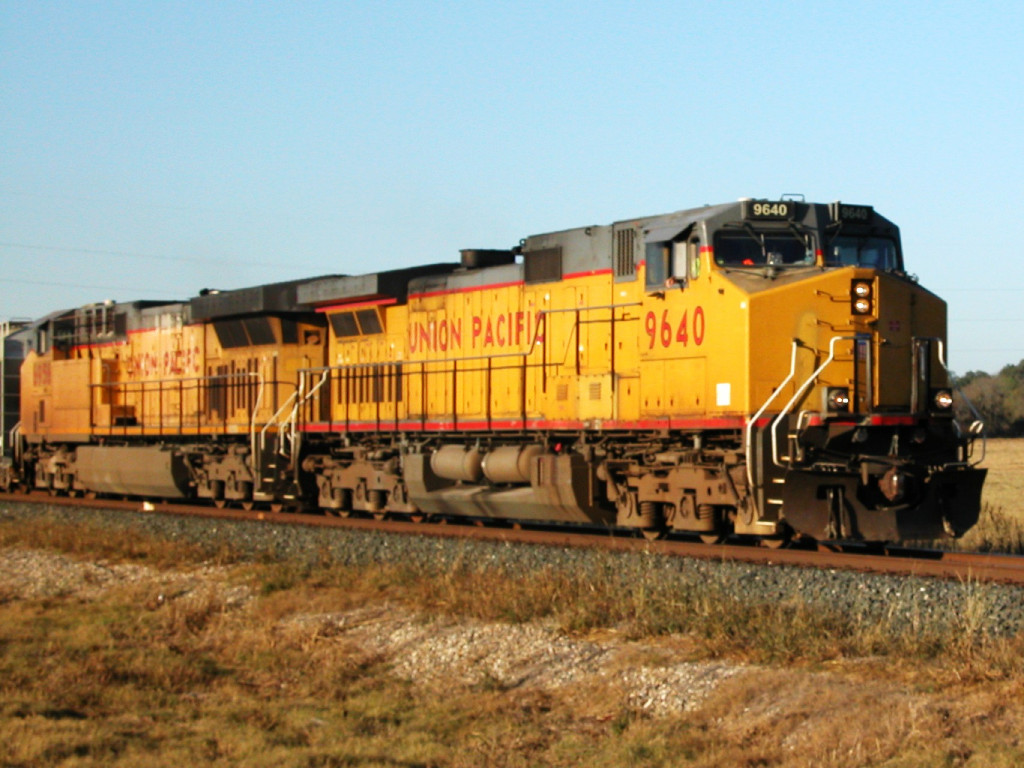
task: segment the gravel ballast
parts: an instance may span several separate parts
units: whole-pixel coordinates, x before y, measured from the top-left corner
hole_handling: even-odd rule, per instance
[[[133,529],[150,535],[202,545],[214,551],[226,545],[246,558],[319,561],[325,556],[342,565],[403,564],[444,573],[455,567],[497,568],[510,573],[565,571],[581,579],[643,578],[663,586],[710,585],[721,598],[754,604],[785,602],[834,611],[866,621],[885,621],[897,629],[902,623],[915,632],[942,631],[952,626],[974,634],[1000,636],[1016,634],[1024,630],[1024,588],[925,578],[873,575],[847,571],[695,560],[640,553],[604,553],[586,549],[548,547],[240,521],[227,521],[175,515],[0,502],[0,520],[30,519],[74,524],[83,522],[113,531]]]
[[[312,564],[335,562],[350,566],[407,565],[428,577],[454,570],[493,569],[511,578],[536,572],[612,584],[616,590],[658,585],[650,600],[667,599],[670,615],[680,594],[702,595],[695,621],[704,622],[723,602],[750,607],[776,602],[846,613],[862,625],[875,621],[893,631],[964,633],[972,639],[1017,633],[1024,627],[1024,589],[928,579],[867,575],[850,572],[690,560],[648,553],[621,553],[251,522],[216,520],[189,516],[0,502],[0,521],[88,525],[117,536],[130,530],[153,537],[202,545],[214,555],[226,549],[243,561],[293,560]],[[615,627],[582,634],[566,632],[546,620],[514,623],[421,613],[385,598],[339,612],[304,611],[302,606],[267,629],[297,637],[303,643],[340,643],[370,661],[384,660],[391,674],[442,693],[458,684],[491,690],[545,690],[594,720],[602,722],[624,708],[656,718],[699,710],[731,680],[743,690],[757,690],[772,713],[778,710],[771,668],[723,659],[694,659],[675,649],[684,636],[631,640]],[[106,591],[127,584],[144,596],[148,610],[160,610],[184,603],[215,604],[228,614],[257,605],[255,588],[232,577],[233,567],[204,562],[184,571],[158,570],[143,564],[109,562],[11,546],[0,550],[0,602],[68,596],[83,600],[99,599]],[[787,690],[846,690],[843,678],[787,672]],[[879,689],[878,696],[902,701],[908,694],[898,689]]]

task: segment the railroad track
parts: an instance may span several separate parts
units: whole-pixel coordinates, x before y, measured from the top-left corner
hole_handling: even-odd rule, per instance
[[[0,494],[0,499],[12,502],[123,510],[292,525],[329,527],[400,534],[530,544],[541,546],[593,548],[621,552],[651,552],[671,556],[710,560],[848,570],[863,572],[1024,585],[1024,556],[987,553],[955,552],[897,546],[889,547],[803,543],[784,549],[762,547],[748,542],[711,545],[686,539],[670,538],[653,542],[624,532],[532,526],[528,527],[476,521],[431,521],[404,519],[345,518],[316,514],[258,509],[223,508],[133,500],[74,498],[37,493]]]

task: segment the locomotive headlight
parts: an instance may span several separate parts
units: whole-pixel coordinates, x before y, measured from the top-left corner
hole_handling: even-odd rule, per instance
[[[871,281],[865,280],[853,280],[851,283],[851,310],[854,315],[867,315],[871,313],[873,309],[873,286]]]
[[[832,387],[827,390],[826,397],[827,407],[829,411],[836,412],[849,412],[850,404],[849,389],[841,387]]]
[[[949,411],[953,405],[953,396],[950,390],[946,389],[941,389],[934,392],[932,400],[936,409],[940,411]]]

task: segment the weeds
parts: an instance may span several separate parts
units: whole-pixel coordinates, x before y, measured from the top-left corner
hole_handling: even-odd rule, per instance
[[[154,766],[193,762],[258,765],[368,765],[475,766],[677,764],[682,760],[706,766],[744,764],[755,754],[767,765],[785,764],[776,735],[801,727],[801,721],[761,703],[764,689],[750,690],[743,706],[726,698],[707,714],[662,721],[603,697],[569,704],[548,694],[523,690],[486,677],[473,686],[419,687],[391,676],[388,661],[340,637],[330,612],[377,604],[382,594],[415,607],[499,620],[547,619],[575,632],[614,626],[632,637],[682,632],[695,639],[695,656],[802,662],[863,653],[922,652],[921,642],[868,625],[866,618],[821,614],[796,603],[744,605],[716,582],[669,587],[654,568],[637,566],[625,573],[606,567],[584,580],[551,568],[530,575],[465,563],[439,574],[413,564],[358,569],[321,562],[316,568],[281,565],[240,566],[253,596],[245,610],[233,609],[215,588],[155,598],[153,586],[131,585],[111,590],[105,598],[84,603],[73,596],[34,601],[14,599],[1,609],[0,622],[0,763],[28,766],[57,764]],[[909,720],[893,723],[868,758],[881,760],[904,752],[943,757]],[[864,697],[861,727],[869,733],[893,711],[893,702]],[[976,643],[939,638],[927,655],[977,653]],[[982,603],[965,611],[957,632],[969,638],[975,634]],[[823,765],[858,765],[837,752],[811,749]],[[860,748],[855,740],[843,738],[847,755]],[[722,722],[750,723],[741,730]]]
[[[204,587],[170,588],[160,579],[105,587],[87,600],[72,592],[33,600],[0,586],[0,765],[159,765],[173,764],[499,766],[542,765],[820,765],[1017,764],[1024,750],[1003,737],[1024,731],[1024,638],[993,637],[984,628],[992,607],[985,586],[970,584],[948,627],[935,626],[924,610],[883,614],[867,600],[846,612],[830,611],[801,599],[753,600],[726,577],[727,569],[700,570],[667,579],[664,560],[594,555],[586,573],[548,565],[529,572],[463,557],[442,567],[426,562],[347,566],[322,553],[311,559],[243,563],[230,551],[73,526],[0,523],[0,545],[52,549],[75,555],[187,570],[214,561],[235,564]],[[595,687],[555,694],[528,690],[487,675],[475,685],[414,685],[391,674],[391,661],[352,641],[333,617],[387,603],[493,622],[541,621],[575,634],[611,631],[624,638],[684,637],[685,660],[720,658],[788,668],[762,671],[754,684],[730,678],[703,711],[658,720]],[[1023,542],[1016,519],[988,506],[978,536]],[[844,671],[837,681],[797,670],[833,666]],[[245,591],[245,605],[230,598],[228,587]],[[893,693],[888,676],[904,680],[903,692]],[[951,704],[927,704],[943,694]]]
[[[20,520],[15,524],[5,521],[0,526],[0,547],[15,546],[55,550],[96,560],[115,562],[133,561],[159,568],[169,568],[201,563],[228,564],[238,561],[238,554],[225,544],[205,547],[185,542],[160,539],[130,528],[122,529],[115,538],[107,528],[85,524],[62,525],[40,520]]]
[[[963,551],[994,552],[1010,554],[1024,554],[1024,518],[1009,514],[1001,507],[995,507],[987,502],[983,504],[978,523],[958,541],[956,548]]]

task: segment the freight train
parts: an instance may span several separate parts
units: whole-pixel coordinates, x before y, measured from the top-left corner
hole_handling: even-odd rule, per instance
[[[713,543],[729,535],[751,535],[775,545],[791,537],[883,541],[959,536],[977,521],[984,474],[974,448],[981,422],[962,428],[954,418],[950,376],[946,368],[946,306],[905,271],[898,227],[869,206],[784,200],[744,200],[528,237],[509,250],[462,250],[460,260],[356,275],[334,275],[226,291],[206,290],[188,301],[100,303],[48,315],[7,337],[20,364],[20,422],[6,436],[9,451],[0,464],[0,488],[31,487],[57,494],[100,494],[323,510],[329,514],[536,521],[636,529],[650,536],[687,531]]]

